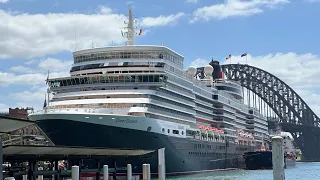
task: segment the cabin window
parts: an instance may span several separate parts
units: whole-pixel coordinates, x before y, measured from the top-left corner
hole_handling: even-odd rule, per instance
[[[179,131],[177,130],[173,130],[173,134],[179,134]]]

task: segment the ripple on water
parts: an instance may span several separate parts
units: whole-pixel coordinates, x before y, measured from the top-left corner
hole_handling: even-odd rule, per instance
[[[272,170],[237,170],[233,171],[231,171],[217,172],[200,174],[185,176],[173,177],[169,177],[166,179],[171,180],[273,180],[273,177]],[[294,168],[290,168],[285,170],[285,175],[287,180],[320,180],[320,163],[316,162],[314,163],[297,163],[296,167]]]

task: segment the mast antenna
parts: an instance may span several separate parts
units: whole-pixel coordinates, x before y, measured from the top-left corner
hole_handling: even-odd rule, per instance
[[[134,45],[135,43],[135,32],[137,21],[136,22],[133,18],[132,7],[132,5],[128,5],[128,22],[124,21],[124,24],[128,25],[122,29],[124,29],[124,31],[121,30],[121,33],[123,37],[127,38],[126,45]]]

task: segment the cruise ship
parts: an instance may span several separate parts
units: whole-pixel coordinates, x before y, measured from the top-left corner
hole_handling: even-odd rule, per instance
[[[261,145],[268,136],[267,120],[255,109],[251,108],[244,104],[244,95],[242,86],[237,82],[225,79],[218,61],[213,60],[204,67],[197,68],[189,67],[185,69],[183,56],[167,47],[160,45],[135,45],[136,25],[132,15],[132,10],[129,6],[127,27],[121,32],[127,40],[126,44],[122,46],[110,46],[77,51],[73,53],[74,62],[70,71],[70,76],[61,78],[47,79],[48,91],[52,96],[44,109],[29,115],[47,136],[54,145],[115,148],[150,149],[156,150],[165,147],[166,175],[171,175],[197,173],[212,171],[220,169],[237,168],[244,166],[243,153],[259,149]],[[150,163],[152,173],[158,173],[157,156],[157,150],[155,152],[130,161],[133,168],[133,173],[142,173],[142,163]],[[125,167],[128,161],[118,161],[115,166]],[[111,167],[114,160],[105,160]]]

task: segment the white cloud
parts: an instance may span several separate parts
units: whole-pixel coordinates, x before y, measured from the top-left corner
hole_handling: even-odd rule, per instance
[[[205,59],[197,58],[197,59],[191,62],[190,65],[190,66],[199,67],[203,67],[207,65],[208,65],[209,61]]]
[[[48,58],[43,60],[34,60],[38,63],[28,66],[19,66],[11,67],[10,70],[12,72],[0,72],[0,87],[10,87],[10,85],[21,85],[25,89],[20,91],[22,92],[4,94],[2,95],[12,100],[11,107],[29,107],[31,106],[35,108],[35,110],[39,110],[42,108],[45,94],[46,92],[46,86],[45,81],[47,77],[47,70],[50,69],[50,78],[64,77],[69,76],[69,71],[72,61],[63,61],[58,59]],[[0,110],[6,111],[10,107],[0,102]],[[5,98],[0,97],[0,101]]]
[[[101,12],[103,14],[108,14],[112,13],[112,9],[108,7],[104,6],[99,6],[100,10],[99,8],[99,12]]]
[[[43,73],[30,73],[18,75],[13,73],[4,72],[0,72],[0,88],[1,86],[18,85],[34,85],[45,84],[45,81],[47,76],[47,72]],[[54,73],[50,73],[50,78],[56,78],[68,76],[69,73],[67,72],[56,72]]]
[[[59,71],[68,72],[66,71],[70,70],[71,66],[73,63],[73,61],[64,61],[57,59],[50,58],[40,61],[39,65],[38,66],[40,69],[53,71],[54,72]]]
[[[320,63],[320,57],[316,55],[310,53],[304,54],[298,54],[291,52],[285,53],[270,54],[262,56],[252,56],[248,53],[248,64],[262,69],[275,75],[281,79],[285,82],[290,86],[296,88],[320,88],[320,77],[320,73],[319,69]],[[232,56],[231,60],[232,64],[237,63],[246,64],[246,57],[241,58],[240,56]],[[227,64],[231,62],[229,61],[223,61],[223,64]]]
[[[0,104],[0,113],[8,113],[9,107],[8,105],[1,103]]]
[[[34,59],[30,60],[24,63],[24,64],[29,65],[37,63],[38,61]]]
[[[197,4],[199,1],[200,0],[186,0],[186,3]]]
[[[217,4],[210,6],[206,6],[195,10],[192,15],[191,23],[202,20],[204,21],[208,21],[212,19],[217,19],[219,20],[231,17],[242,16],[250,16],[255,14],[262,13],[264,8],[274,8],[280,5],[284,4],[289,3],[289,0],[252,0],[248,1],[238,0],[226,0],[225,3],[221,4]]]
[[[71,66],[73,63],[73,61],[63,61],[58,59],[50,58],[46,58],[48,59],[40,60],[33,60],[25,62],[24,64],[30,65],[39,62],[37,66],[39,68],[35,68],[23,66],[15,66],[10,68],[10,71],[20,74],[43,73],[48,71],[48,69],[51,73],[53,72],[57,73],[63,72],[67,72],[70,70]]]
[[[45,88],[41,88],[36,91],[31,91],[33,92],[27,91],[20,92],[16,93],[13,93],[9,95],[10,98],[19,101],[27,102],[31,103],[35,101],[43,101],[46,93],[46,88],[44,87]]]
[[[315,3],[320,2],[320,0],[305,0],[306,2],[311,3]]]
[[[14,72],[21,73],[33,73],[34,71],[30,68],[23,66],[14,66],[16,67],[11,67],[10,70]]]
[[[0,0],[0,3],[5,3],[9,1],[10,0]]]
[[[161,16],[163,15],[153,18],[155,17],[147,17],[142,19],[141,24],[142,27],[147,27],[160,26],[164,26],[174,24],[182,17],[184,16],[184,13],[180,12],[176,14],[172,14],[168,16]]]
[[[125,27],[123,23],[126,19],[126,16],[122,14],[115,14],[110,8],[103,6],[99,6],[99,12],[92,14],[70,13],[52,13],[42,14],[14,13],[0,10],[0,34],[3,34],[0,37],[0,59],[11,58],[27,58],[40,57],[65,51],[73,51],[91,47],[92,43],[93,42],[97,48],[111,43],[118,44],[122,43],[126,40],[121,35],[120,28]],[[154,17],[146,17],[141,19],[142,25],[146,27],[161,26],[169,25],[177,22],[184,13],[179,13],[174,15]]]

